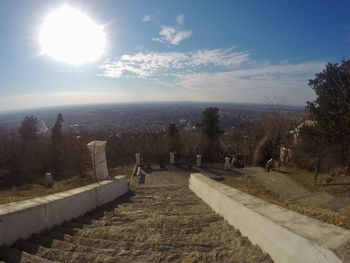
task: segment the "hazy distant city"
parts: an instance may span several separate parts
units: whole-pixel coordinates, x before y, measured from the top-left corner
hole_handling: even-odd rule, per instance
[[[49,130],[54,124],[58,113],[62,113],[64,118],[64,129],[85,129],[89,131],[95,131],[99,129],[109,129],[118,132],[136,133],[153,132],[164,130],[171,122],[175,122],[179,127],[190,129],[194,128],[201,118],[203,110],[207,107],[214,106],[219,108],[221,117],[220,122],[221,127],[225,129],[232,128],[241,128],[252,123],[265,114],[270,113],[273,107],[281,108],[286,112],[290,114],[301,113],[304,109],[300,107],[286,106],[277,106],[253,104],[221,103],[193,103],[175,102],[173,103],[136,103],[112,104],[56,107],[0,112],[0,129],[4,132],[11,132],[16,130],[25,116],[32,116],[37,117],[41,124],[44,123]]]

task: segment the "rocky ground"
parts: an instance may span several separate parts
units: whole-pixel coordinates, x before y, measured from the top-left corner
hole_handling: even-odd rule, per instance
[[[131,189],[130,193],[117,200],[76,219],[65,223],[48,231],[34,235],[28,240],[18,242],[10,248],[4,246],[0,251],[0,261],[13,262],[155,262],[272,262],[271,258],[261,250],[258,246],[252,245],[248,239],[244,237],[213,211],[193,193],[188,188],[188,171],[164,170],[159,169],[146,176],[146,184],[142,187],[138,186],[135,182],[131,184]]]

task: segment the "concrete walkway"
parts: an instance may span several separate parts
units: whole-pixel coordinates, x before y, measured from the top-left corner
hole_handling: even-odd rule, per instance
[[[146,183],[145,187],[132,186],[132,192],[113,202],[86,215],[65,223],[46,232],[32,236],[29,240],[18,242],[10,248],[5,247],[0,250],[0,262],[48,262],[272,262],[271,258],[258,247],[250,243],[248,239],[244,237],[213,211],[193,193],[188,188],[188,181],[189,173],[184,171],[165,171],[161,170],[146,176]]]

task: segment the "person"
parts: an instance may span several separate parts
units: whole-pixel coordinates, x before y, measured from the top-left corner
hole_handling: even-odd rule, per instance
[[[244,159],[243,154],[239,153],[237,157],[237,168],[244,168]]]
[[[266,166],[266,171],[269,172],[270,172],[271,169],[273,164],[273,158],[271,158],[267,161]]]
[[[244,164],[243,155],[240,153],[238,154],[233,157],[232,156],[231,164],[231,168],[244,168]]]
[[[235,156],[232,156],[231,163],[231,168],[237,168],[235,167],[236,165],[236,160]]]
[[[137,171],[136,175],[138,176],[139,180],[139,184],[143,186],[145,183],[145,178],[146,174],[142,169],[140,165],[137,169]]]

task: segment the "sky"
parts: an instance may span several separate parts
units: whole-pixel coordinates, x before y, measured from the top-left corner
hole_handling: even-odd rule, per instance
[[[303,106],[307,100],[314,100],[314,92],[308,85],[308,80],[323,69],[327,62],[337,62],[350,57],[350,1],[256,0],[231,0],[225,1],[189,0],[87,0],[83,1],[11,0],[1,0],[0,8],[0,111],[14,109],[74,104],[152,101],[209,101],[222,102],[279,103]],[[101,56],[94,61],[79,65],[67,64],[43,53],[39,38],[43,24],[47,15],[63,6],[68,6],[81,11],[103,28],[106,44]]]

